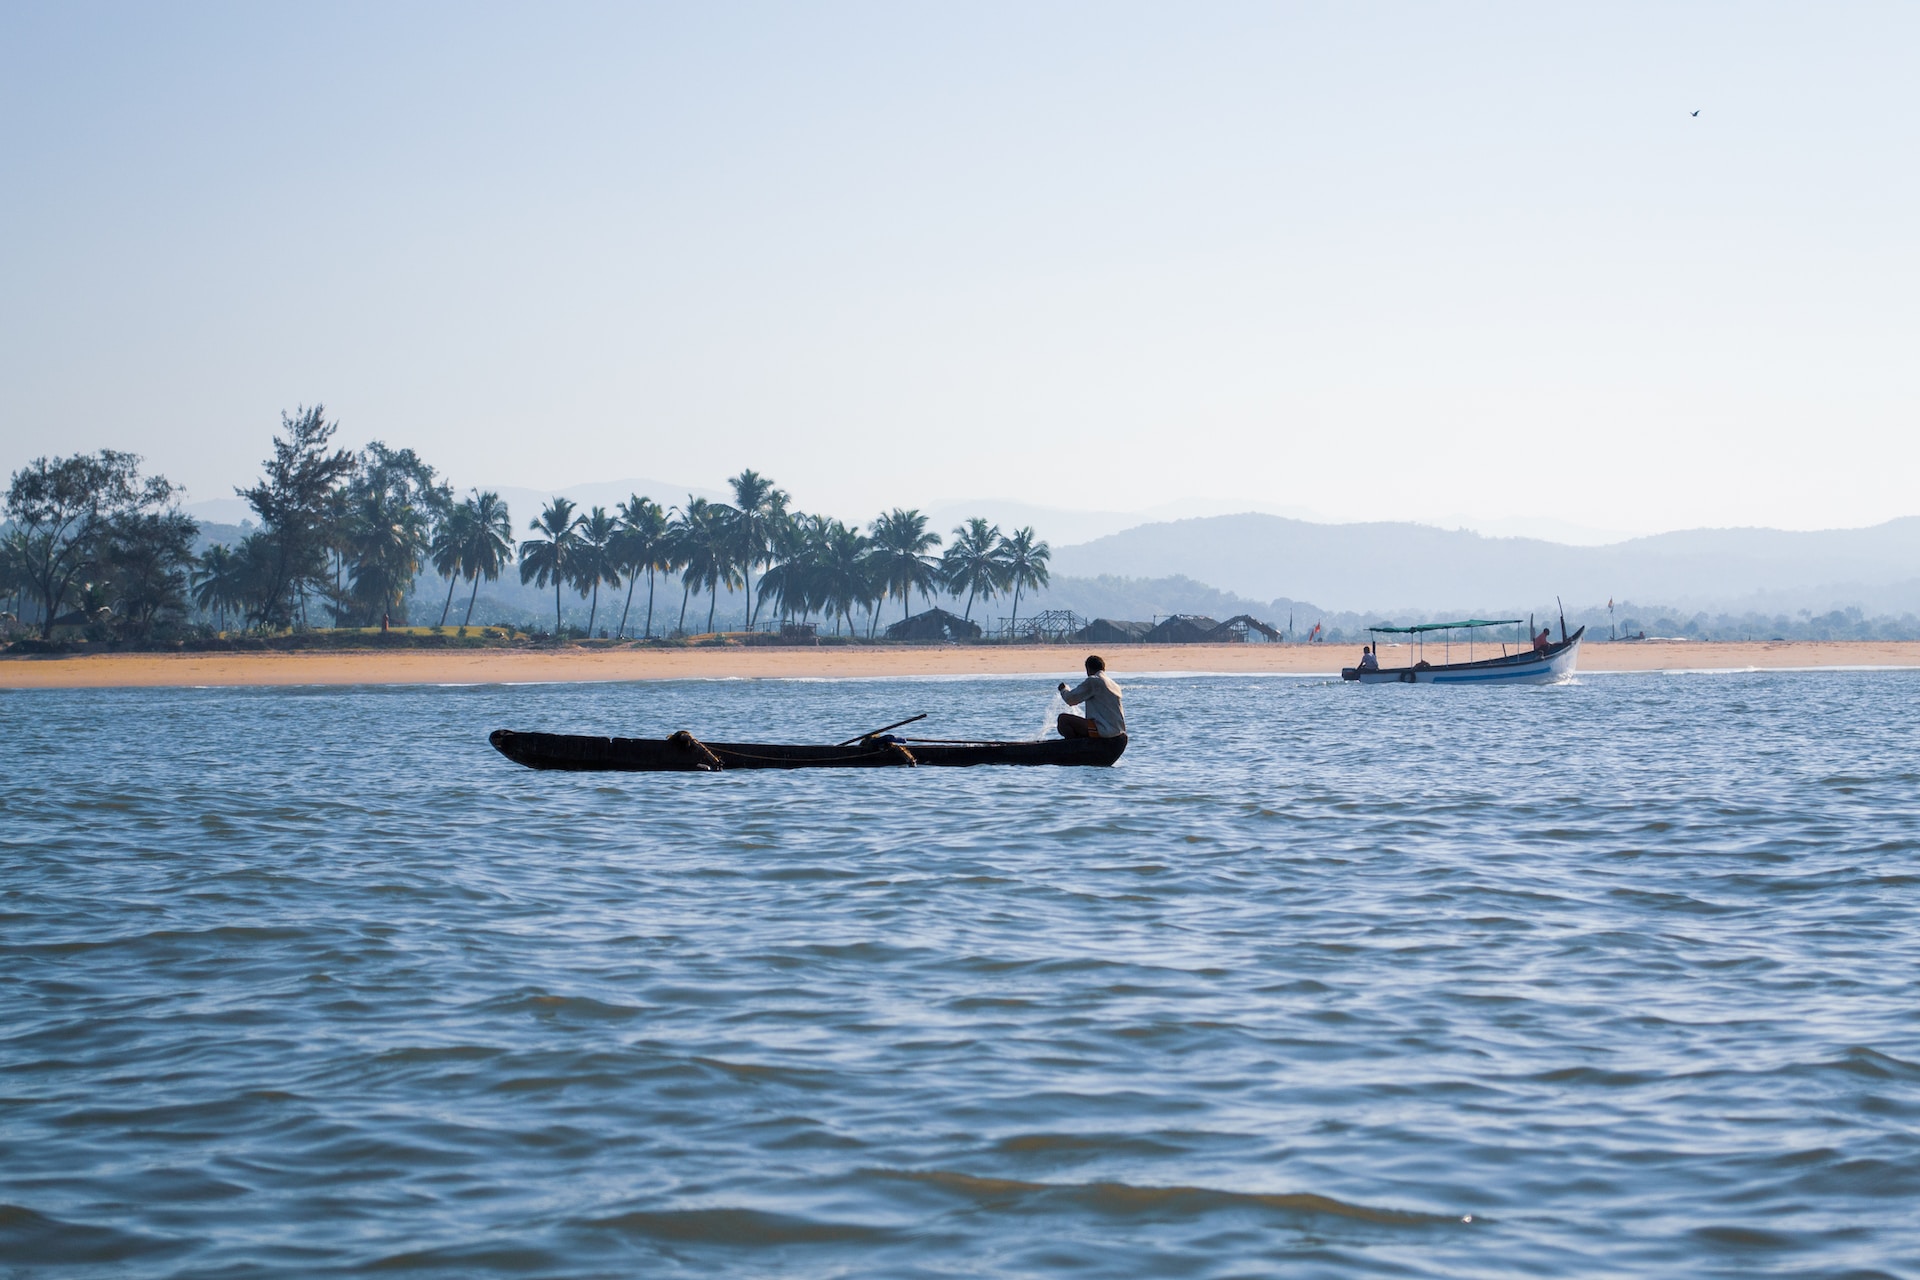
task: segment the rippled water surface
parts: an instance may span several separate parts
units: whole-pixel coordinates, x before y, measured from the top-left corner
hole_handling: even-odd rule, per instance
[[[827,741],[924,709],[940,733],[1024,736],[1038,729],[1050,680],[792,682],[461,688],[0,693],[0,1274],[239,1276],[360,1272],[570,1276],[1920,1275],[1919,674],[1891,672],[1594,677],[1558,690],[1362,689],[1297,679],[1125,678],[1134,745],[1114,770],[972,769],[701,775],[545,775],[510,766],[485,744],[491,727]]]

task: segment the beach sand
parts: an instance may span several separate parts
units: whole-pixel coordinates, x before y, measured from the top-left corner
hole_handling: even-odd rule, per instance
[[[699,679],[858,678],[1005,674],[1065,678],[1077,672],[1086,651],[1076,646],[880,646],[528,651],[524,650],[143,654],[0,658],[0,689],[395,684],[475,684]],[[1920,642],[1651,642],[1583,644],[1578,666],[1581,672],[1876,667],[1920,667]],[[1231,645],[1115,646],[1104,651],[1114,675],[1193,672],[1333,675],[1359,658],[1358,645]],[[1382,655],[1387,666],[1404,665],[1406,651],[1387,648]],[[1440,646],[1429,646],[1429,659],[1441,661]],[[1465,659],[1465,646],[1456,646],[1455,659]]]

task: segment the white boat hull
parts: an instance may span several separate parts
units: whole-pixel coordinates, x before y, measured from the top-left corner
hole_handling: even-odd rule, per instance
[[[1527,653],[1476,662],[1368,670],[1348,668],[1342,670],[1342,679],[1363,684],[1445,684],[1468,685],[1550,684],[1566,682],[1574,677],[1578,648],[1584,632],[1582,627],[1567,640],[1552,646],[1544,653]]]

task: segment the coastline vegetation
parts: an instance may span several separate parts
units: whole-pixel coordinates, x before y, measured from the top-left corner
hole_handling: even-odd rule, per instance
[[[580,509],[564,496],[516,517],[496,492],[456,491],[417,453],[373,441],[357,453],[340,447],[320,405],[284,415],[258,482],[240,491],[258,523],[203,531],[179,506],[180,490],[163,476],[143,475],[138,456],[113,450],[37,459],[13,473],[0,506],[0,636],[21,651],[70,649],[501,645],[561,642],[694,644],[687,622],[715,633],[721,592],[738,593],[724,620],[736,641],[872,642],[891,619],[941,600],[968,625],[988,602],[1006,602],[995,639],[1039,638],[1019,629],[1041,591],[1043,607],[1116,618],[1177,614],[1267,617],[1292,640],[1357,645],[1377,615],[1325,612],[1304,601],[1250,601],[1187,579],[1072,579],[1065,595],[1050,574],[1051,549],[1028,527],[1005,532],[984,518],[965,519],[945,541],[918,510],[893,508],[861,527],[797,509],[772,479],[749,469],[730,479],[731,503],[694,496],[670,506],[637,493],[609,508]],[[1903,640],[1920,638],[1920,617],[1864,614],[1861,610],[1711,613],[1622,602],[1614,615],[1599,607],[1568,610],[1569,625],[1587,624],[1595,641],[1611,634],[1708,640]],[[504,581],[529,594],[512,606],[481,588]],[[532,590],[551,591],[552,612],[543,618]]]
[[[13,605],[0,623],[50,644],[57,636],[138,645],[315,635],[423,643],[443,635],[461,585],[467,598],[456,639],[503,643],[522,631],[502,624],[472,630],[480,586],[515,570],[520,581],[554,593],[552,641],[566,639],[566,593],[588,602],[587,637],[636,640],[685,640],[689,604],[696,592],[706,595],[705,634],[713,633],[720,591],[745,593],[745,631],[874,639],[890,601],[908,618],[916,599],[964,595],[967,620],[976,602],[1011,594],[1016,622],[1021,595],[1048,584],[1050,549],[1029,527],[1006,534],[983,518],[967,520],[941,555],[942,538],[918,510],[893,508],[862,528],[797,509],[771,479],[748,468],[730,480],[731,504],[694,496],[671,508],[637,493],[610,511],[554,497],[515,539],[514,517],[497,493],[470,490],[463,498],[417,453],[375,441],[357,453],[335,445],[336,427],[318,405],[285,415],[259,482],[240,491],[259,523],[236,541],[194,549],[200,528],[178,505],[178,489],[163,477],[141,475],[139,457],[113,451],[38,459],[11,477],[0,528],[0,596]],[[425,633],[407,625],[421,606],[413,589],[426,565],[447,582],[434,625]],[[657,586],[677,580],[683,592],[672,628],[656,616]],[[613,632],[600,626],[602,589],[622,595]],[[647,581],[642,614],[632,616],[642,577]]]

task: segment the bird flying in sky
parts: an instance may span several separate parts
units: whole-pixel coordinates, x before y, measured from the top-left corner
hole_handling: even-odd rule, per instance
[[[1698,117],[1700,113],[1697,109],[1691,112],[1691,116]]]

